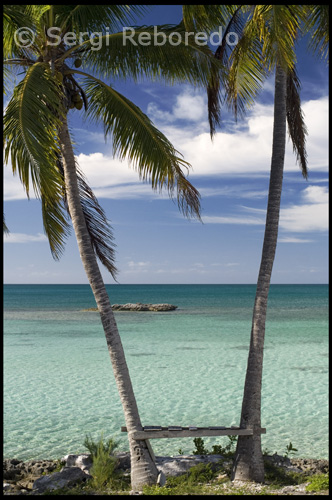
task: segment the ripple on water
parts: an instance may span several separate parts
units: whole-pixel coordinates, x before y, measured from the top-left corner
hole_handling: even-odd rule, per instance
[[[103,431],[105,438],[113,436],[119,443],[119,450],[128,448],[127,434],[120,432],[124,419],[104,336],[98,316],[62,311],[33,313],[26,311],[17,317],[14,312],[5,322],[4,359],[5,370],[4,399],[4,456],[22,459],[57,458],[65,454],[85,451],[83,443],[87,433],[97,440]],[[228,311],[215,307],[211,316],[201,304],[201,312],[193,316],[183,308],[176,316],[119,317],[119,328],[143,425],[195,425],[199,426],[238,425],[240,416],[249,345],[252,299],[247,309],[241,303],[241,314],[236,315],[238,298],[234,296],[232,306]],[[283,453],[290,440],[298,450],[298,456],[323,458],[328,456],[327,446],[328,418],[327,403],[328,399],[327,322],[319,323],[316,316],[310,321],[310,309],[306,310],[306,320],[302,321],[302,308],[297,318],[280,321],[276,319],[267,324],[262,391],[262,425],[267,428],[267,434],[262,436],[262,447]],[[186,454],[194,450],[193,439],[152,440],[154,452],[160,455],[173,455],[181,447]],[[207,447],[217,444],[227,445],[227,438],[204,438]],[[222,307],[229,299],[225,295]]]

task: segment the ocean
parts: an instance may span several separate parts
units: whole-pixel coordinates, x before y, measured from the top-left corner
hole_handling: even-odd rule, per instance
[[[125,424],[102,328],[98,313],[82,309],[96,306],[89,285],[4,285],[4,457],[24,460],[61,457],[67,454],[87,451],[82,444],[87,434],[94,439],[115,437],[120,452],[128,449],[126,434],[119,430]],[[147,303],[170,303],[178,306],[177,311],[164,313],[142,312],[115,312],[143,425],[222,426],[239,425],[256,285],[106,285],[112,303],[142,302]],[[269,298],[264,357],[262,400],[262,426],[266,428],[266,435],[262,436],[262,450],[284,454],[289,441],[297,449],[297,457],[328,458],[328,285],[271,285]],[[177,455],[181,447],[183,453],[191,453],[195,448],[192,438],[150,440],[156,455]],[[228,437],[203,438],[207,449],[214,444],[227,445]]]

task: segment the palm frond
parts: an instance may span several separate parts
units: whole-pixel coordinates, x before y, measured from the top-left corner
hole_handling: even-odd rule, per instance
[[[241,6],[233,5],[194,5],[182,5],[183,22],[187,31],[203,32],[209,32],[220,26],[224,28],[228,25],[229,17]]]
[[[4,5],[3,21],[4,25],[3,34],[3,56],[5,60],[11,58],[16,57],[24,59],[30,59],[34,60],[39,51],[39,47],[44,39],[44,27],[46,27],[44,17],[52,6],[46,5]],[[30,42],[27,46],[25,42]]]
[[[30,16],[27,15],[26,10],[26,6],[22,5],[3,5],[3,58],[6,59],[13,57],[24,57],[31,53],[30,51],[21,47],[16,43],[17,41],[15,34],[18,29],[24,27],[31,29],[33,28],[33,21]]]
[[[5,216],[3,213],[3,234],[9,234],[9,230],[6,224],[5,220]]]
[[[4,151],[5,163],[11,158],[13,173],[18,175],[29,198],[30,178],[36,195],[42,202],[44,227],[49,240],[53,257],[58,258],[60,249],[63,245],[68,233],[68,224],[64,215],[62,203],[63,189],[63,180],[55,166],[59,149],[58,146],[57,129],[61,122],[62,94],[58,84],[54,81],[47,64],[37,63],[28,69],[25,77],[14,90],[13,95],[6,108],[4,116]]]
[[[226,87],[226,102],[229,108],[233,111],[235,118],[244,116],[246,112],[254,103],[257,96],[261,90],[267,75],[267,71],[262,51],[262,46],[257,35],[257,29],[252,20],[248,20],[244,28],[242,35],[230,56],[230,65],[228,77],[225,83]]]
[[[112,139],[114,155],[118,155],[121,159],[128,158],[132,165],[138,172],[141,180],[150,181],[153,189],[166,187],[170,195],[174,196],[174,190],[177,189],[177,198],[179,207],[185,215],[194,215],[199,217],[199,194],[184,176],[181,168],[189,169],[190,165],[182,159],[168,139],[157,129],[146,115],[133,103],[110,86],[99,80],[91,77],[85,79],[82,85],[89,100],[89,106],[87,115],[93,122],[101,122],[104,126],[105,138],[110,134]]]
[[[199,45],[191,34],[186,40],[186,33],[182,24],[176,27],[167,25],[154,27],[149,26],[136,28],[134,33],[128,33],[132,36],[132,40],[126,40],[122,32],[112,34],[97,38],[98,50],[94,40],[88,40],[77,46],[71,48],[61,57],[65,58],[74,57],[78,54],[82,59],[84,68],[101,75],[123,80],[130,78],[136,82],[145,79],[159,80],[170,83],[183,82],[204,86],[208,84],[211,68],[215,67],[222,71],[222,65],[213,57],[213,53],[207,45]],[[151,37],[151,43],[142,45],[140,37],[144,34]],[[158,34],[157,41],[161,45],[155,45],[154,28]],[[177,45],[172,45],[172,40],[181,42]],[[161,44],[163,35],[165,42]]]
[[[84,175],[76,163],[76,170],[78,187],[81,205],[87,228],[91,241],[91,243],[97,256],[101,262],[111,274],[115,281],[117,281],[116,277],[118,271],[115,265],[115,245],[114,241],[113,230],[104,212],[92,190],[87,183]],[[63,167],[60,157],[56,165],[63,177],[64,175]],[[70,213],[67,201],[66,192],[64,187],[64,202],[67,211],[70,217]]]
[[[324,5],[306,5],[306,18],[303,29],[305,33],[310,33],[311,37],[309,44],[309,49],[316,53],[319,53],[322,59],[327,59],[329,52],[329,4]]]
[[[101,262],[111,274],[115,281],[117,281],[117,269],[115,265],[115,247],[113,231],[107,219],[104,211],[100,205],[92,190],[86,182],[81,172],[77,169],[78,186],[79,188],[81,204],[87,227],[91,240],[91,242],[97,256]]]
[[[48,65],[43,63],[37,63],[29,68],[23,80],[17,85],[5,111],[4,122],[5,157],[7,162],[10,153],[14,174],[17,169],[27,194],[29,194],[29,174],[31,174],[32,185],[38,197],[43,176],[47,175],[44,182],[46,188],[48,183],[56,180],[48,177],[48,172],[52,172],[52,169],[41,168],[45,163],[49,165],[55,163],[58,146],[55,132],[60,124],[61,101],[62,95],[58,85],[50,74]]]
[[[286,107],[288,130],[293,146],[293,150],[296,155],[297,160],[301,168],[303,177],[307,179],[308,175],[307,166],[306,137],[307,133],[307,128],[304,121],[303,113],[301,108],[300,91],[300,82],[296,73],[295,69],[287,73],[287,90]]]
[[[123,26],[127,26],[135,21],[136,17],[144,14],[147,10],[147,6],[139,5],[87,5],[55,5],[54,9],[56,25],[62,27],[63,31],[68,31],[76,33],[82,32],[86,32],[90,33],[97,32],[104,34],[109,31],[113,32],[122,29]]]
[[[45,197],[41,192],[41,199],[42,217],[44,230],[49,242],[51,253],[55,260],[59,260],[64,250],[65,242],[70,233],[70,227],[65,212],[65,208],[63,200],[64,199],[50,198],[50,196]]]
[[[252,19],[259,31],[260,40],[262,41],[262,51],[264,58],[269,70],[278,64],[282,66],[285,71],[293,68],[296,62],[296,58],[294,44],[299,31],[301,21],[304,16],[303,6],[299,5],[259,5],[254,8]]]
[[[4,66],[3,69],[3,93],[4,95],[8,95],[10,92],[10,87],[9,87],[11,82],[12,74],[9,67]]]
[[[224,98],[227,94],[228,78],[221,74],[217,71],[213,71],[207,90],[208,104],[208,117],[210,128],[211,139],[215,133],[217,126],[220,125],[221,119],[221,109]],[[227,6],[232,8],[229,12],[231,14],[229,19],[227,21],[226,27],[224,30],[221,43],[215,53],[215,57],[222,62],[223,67],[228,68],[229,66],[229,48],[227,42],[227,36],[232,31],[239,37],[241,36],[243,28],[243,19],[240,5],[234,11],[233,6]],[[210,6],[205,7],[209,8]]]

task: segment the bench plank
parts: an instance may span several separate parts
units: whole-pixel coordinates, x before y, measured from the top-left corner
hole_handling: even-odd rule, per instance
[[[253,429],[243,429],[233,426],[228,428],[223,426],[211,427],[192,427],[170,426],[166,427],[152,426],[144,426],[143,430],[134,432],[132,436],[135,439],[140,440],[149,439],[172,438],[195,437],[210,436],[243,435],[253,435]],[[259,433],[264,434],[266,433],[266,429],[264,428],[259,429]],[[121,432],[127,432],[127,427],[121,427]]]

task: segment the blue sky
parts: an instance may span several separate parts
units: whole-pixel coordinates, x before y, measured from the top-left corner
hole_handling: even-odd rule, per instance
[[[171,141],[192,167],[188,178],[201,193],[202,223],[184,218],[166,192],[161,195],[139,180],[136,172],[129,168],[127,161],[121,162],[113,157],[111,143],[105,144],[102,129],[81,120],[81,113],[70,111],[70,121],[78,161],[113,226],[116,242],[116,256],[120,283],[255,283],[259,267],[264,230],[271,153],[273,102],[273,74],[266,83],[258,101],[246,118],[236,124],[225,110],[223,123],[211,143],[207,119],[207,102],[204,90],[184,85],[167,86],[151,82],[139,84],[117,82],[114,86],[143,110]],[[302,84],[302,103],[309,134],[307,142],[309,179],[304,181],[289,142],[287,148],[278,245],[271,283],[326,283],[328,279],[328,76],[327,66],[308,53],[303,42],[298,47],[298,71]],[[18,179],[12,175],[10,166],[5,166],[4,208],[10,235],[4,239],[4,283],[87,283],[73,231],[67,242],[65,251],[59,262],[53,260],[43,231],[40,202],[32,198],[28,202]],[[181,6],[165,5],[156,7],[136,24],[177,23],[181,17]],[[101,270],[106,283],[114,283],[106,270]]]

